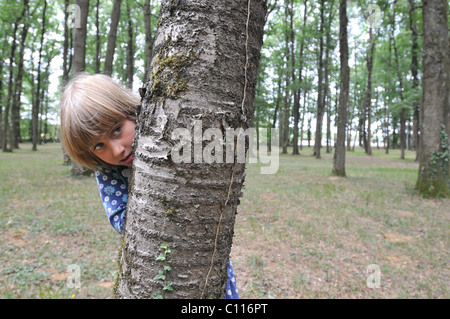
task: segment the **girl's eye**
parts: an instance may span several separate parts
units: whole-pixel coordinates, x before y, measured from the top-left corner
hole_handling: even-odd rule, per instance
[[[105,144],[101,143],[99,143],[94,146],[94,150],[100,150],[103,146]]]
[[[118,135],[121,131],[121,127],[120,126],[116,128],[113,132],[114,135]]]

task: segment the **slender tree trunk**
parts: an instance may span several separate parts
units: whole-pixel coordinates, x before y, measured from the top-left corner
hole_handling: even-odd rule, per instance
[[[401,159],[405,159],[406,136],[406,111],[405,107],[401,106],[400,121],[400,147],[401,153],[400,157]],[[403,81],[402,79],[400,67],[398,53],[395,38],[393,34],[394,32],[394,27],[393,25],[392,34],[393,44],[397,75],[399,83],[399,90],[400,100],[404,103],[403,88]]]
[[[111,21],[109,33],[108,37],[107,48],[105,59],[104,68],[104,74],[111,76],[113,69],[113,61],[116,44],[117,28],[120,18],[120,14],[121,0],[114,0],[113,7],[111,15]]]
[[[12,134],[11,129],[10,131],[9,115],[13,93],[13,86],[14,68],[13,68],[15,57],[15,53],[17,45],[16,43],[17,31],[19,23],[19,19],[16,19],[14,24],[13,35],[13,39],[11,47],[10,61],[9,66],[9,79],[7,101],[6,99],[4,118],[2,138],[2,152],[12,152],[12,145],[8,145],[9,138],[9,134]]]
[[[284,22],[285,26],[285,54],[286,58],[285,79],[285,88],[284,101],[283,114],[282,121],[283,119],[282,142],[282,153],[287,155],[287,149],[289,142],[289,121],[291,113],[291,87],[289,71],[291,62],[291,54],[289,49],[290,45],[289,28],[288,18],[289,14],[289,7],[290,6],[286,5],[285,10],[285,18]]]
[[[41,87],[42,83],[41,80],[42,78],[41,67],[43,55],[42,53],[44,44],[44,40],[46,24],[46,16],[47,0],[44,0],[44,4],[42,18],[42,24],[40,44],[39,53],[38,63],[37,78],[36,101],[32,111],[32,150],[37,152],[37,146],[40,140],[39,123],[39,114],[41,103]]]
[[[231,159],[231,163],[203,163],[197,147],[202,147],[202,131],[208,128],[216,128],[221,139],[226,129],[248,129],[253,117],[253,104],[266,10],[265,0],[243,1],[239,0],[206,2],[198,0],[176,1],[162,0],[161,15],[155,42],[155,53],[152,63],[152,71],[142,102],[142,110],[138,111],[133,173],[134,177],[130,190],[116,295],[123,298],[152,298],[159,295],[168,298],[224,298],[227,273],[227,265],[231,248],[235,216],[244,179],[245,163],[238,163]],[[173,145],[181,145],[177,140],[182,131],[188,143],[182,146],[187,164],[173,160],[181,154]],[[192,136],[189,132],[194,132],[192,155],[187,145],[191,146]],[[159,270],[164,277],[157,277]]]
[[[392,47],[393,37],[392,32],[389,38],[389,47],[387,71],[387,90],[386,97],[387,105],[390,105],[392,100],[391,72],[392,66]],[[386,148],[385,153],[387,154],[389,153],[390,143],[390,125],[389,121],[390,115],[389,108],[385,106],[386,112],[385,110],[386,122]]]
[[[349,95],[349,77],[348,54],[348,41],[347,28],[348,22],[346,5],[347,1],[345,0],[341,0],[339,10],[339,21],[340,27],[339,31],[340,59],[340,90],[339,99],[338,122],[336,146],[333,161],[333,167],[332,174],[338,176],[346,176],[345,165],[345,128],[347,121],[347,111]]]
[[[128,30],[128,37],[127,60],[127,68],[126,70],[127,86],[130,90],[131,89],[133,88],[134,66],[134,44],[133,25],[131,15],[131,9],[128,0],[126,2],[127,11],[128,27],[127,32]]]
[[[151,66],[152,51],[153,43],[152,35],[151,20],[152,0],[145,0],[144,9],[144,17],[145,39],[145,55],[144,60],[145,64],[144,81],[142,82],[146,83],[149,79],[149,75]]]
[[[65,10],[64,29],[64,33],[63,56],[63,68],[62,85],[63,89],[69,81],[69,71],[68,62],[70,53],[69,50],[70,48],[71,51],[71,47],[69,48],[70,38],[70,34],[73,32],[69,32],[69,28],[67,24],[68,22],[69,12],[68,14],[67,9],[69,5],[69,0],[65,0]],[[63,165],[69,165],[71,164],[71,160],[69,156],[66,152],[64,148],[62,146],[63,156]]]
[[[418,37],[418,31],[416,26],[414,22],[414,10],[416,9],[414,0],[409,0],[410,8],[409,22],[409,26],[411,31],[411,74],[413,78],[412,83],[412,90],[417,94],[419,84],[418,73],[419,66],[418,57],[419,52]],[[416,160],[418,160],[419,140],[420,113],[420,109],[419,96],[417,95],[414,99],[412,103],[413,109],[413,147],[416,151]]]
[[[100,73],[101,57],[101,46],[100,35],[99,16],[99,12],[100,0],[97,0],[96,7],[96,18],[95,22],[96,28],[96,48],[95,67],[95,73]]]
[[[331,2],[329,12],[328,19],[328,23],[325,31],[326,35],[325,50],[324,73],[324,81],[323,96],[323,100],[322,104],[327,116],[327,122],[326,145],[326,153],[330,153],[329,143],[330,133],[329,131],[330,127],[330,113],[329,106],[330,108],[329,97],[329,57],[331,34],[330,36],[331,23],[334,17],[333,6],[334,2]]]
[[[321,147],[322,133],[322,128],[324,111],[323,98],[323,41],[324,19],[324,0],[321,0],[320,19],[320,28],[319,32],[320,40],[319,48],[318,71],[318,89],[317,106],[316,129],[314,151],[313,155],[317,158],[321,158],[320,151]]]
[[[48,79],[50,75],[50,64],[55,54],[54,48],[55,46],[55,42],[51,42],[53,43],[46,49],[49,51],[45,52],[46,62],[46,66],[43,75],[42,88],[40,94],[40,102],[41,100],[40,112],[41,116],[39,118],[39,129],[38,131],[40,136],[45,129],[46,125],[47,118],[46,111],[48,105],[44,101],[46,96],[48,92],[49,83]],[[42,145],[43,139],[45,144],[45,141],[46,136],[44,131],[44,138],[39,138],[39,145]]]
[[[65,9],[64,30],[64,34],[63,55],[63,72],[62,83],[63,89],[67,83],[69,79],[68,58],[69,60],[69,28],[67,24],[68,22],[69,13],[67,11],[69,4],[69,0],[65,0]]]
[[[326,153],[330,153],[331,151],[331,144],[330,146],[331,138],[331,109],[330,111],[331,104],[328,98],[327,99],[325,102],[325,107],[327,119],[327,123],[326,144]]]
[[[353,68],[355,72],[355,76],[353,88],[353,101],[350,113],[350,104],[348,107],[349,111],[348,109],[347,128],[347,151],[350,151],[354,150],[354,146],[352,149],[351,140],[352,124],[352,120],[358,108],[357,107],[358,103],[357,102],[358,91],[357,87],[358,79],[358,69],[357,58],[355,54],[354,64]],[[355,127],[355,141],[358,134],[358,127]],[[355,47],[357,47],[356,43],[356,39],[354,39],[355,45]]]
[[[301,121],[300,130],[300,150],[304,149],[303,148],[303,138],[304,128],[303,130],[304,125],[304,121],[306,113],[306,105],[308,97],[308,92],[306,88],[305,87],[304,94],[304,99],[303,104]]]
[[[21,36],[21,40],[19,52],[19,61],[18,66],[17,77],[14,84],[14,95],[12,107],[12,125],[11,144],[13,148],[19,148],[20,132],[20,118],[21,98],[23,86],[22,84],[23,80],[24,64],[24,60],[25,44],[28,32],[29,26],[28,21],[25,21],[22,31]],[[24,13],[27,14],[28,12],[28,0],[24,0]]]
[[[367,65],[368,75],[366,91],[363,104],[363,142],[366,154],[372,155],[371,142],[371,116],[372,112],[371,108],[372,90],[372,79],[373,61],[373,57],[375,45],[375,40],[373,36],[372,27],[370,27],[369,32],[369,39],[370,43],[369,46],[369,50],[367,54]],[[367,119],[367,127],[366,124],[366,117]]]
[[[85,71],[85,60],[86,46],[87,24],[87,20],[89,8],[89,0],[76,0],[76,4],[80,6],[80,28],[75,27],[73,28],[74,48],[74,74]]]
[[[87,21],[89,9],[89,0],[76,0],[76,4],[80,6],[80,27],[73,27],[73,33],[74,51],[73,55],[74,71],[74,75],[85,70],[85,59],[86,45],[87,25]],[[71,174],[74,176],[78,176],[83,174],[83,170],[76,162],[72,161],[72,167]]]
[[[294,120],[293,137],[293,155],[299,155],[298,146],[298,125],[299,119],[300,97],[300,88],[295,88],[295,84],[292,91],[294,100],[293,103],[293,116]],[[292,0],[289,5],[290,31],[290,47],[291,63],[292,71],[291,69],[292,83],[294,84],[296,81],[296,74],[295,69],[296,71],[295,52],[295,41],[294,18],[294,5]],[[300,86],[300,83],[296,84]]]
[[[448,25],[448,2],[444,0],[423,0],[423,76],[422,80],[423,90],[423,105],[421,115],[421,137],[419,157],[419,172],[416,187],[420,194],[428,196],[439,196],[450,197],[450,174],[449,141],[450,120],[449,115],[450,71]]]
[[[299,82],[299,86],[297,90],[298,102],[298,106],[296,107],[294,106],[295,113],[294,114],[294,144],[293,155],[299,155],[298,144],[298,134],[299,126],[298,128],[299,116],[300,116],[299,111],[302,81],[303,81],[302,77],[303,67],[303,56],[305,37],[303,31],[302,35],[299,54],[299,76],[298,80]],[[300,133],[300,149],[302,149],[303,130],[303,126],[305,110],[303,107],[301,118]],[[307,1],[309,0],[304,0],[304,5],[303,26],[303,30],[306,30],[307,12]],[[304,100],[305,102],[305,95],[304,93]],[[306,103],[304,102],[304,106]]]
[[[311,125],[312,117],[309,117],[308,120],[307,132],[308,146],[309,148],[311,145],[311,136],[312,134],[311,129]]]
[[[273,113],[272,124],[271,122],[271,127],[274,128],[276,127],[278,111],[279,111],[280,103],[281,85],[281,78],[279,75],[277,82],[277,90],[275,104],[275,109]],[[268,143],[268,152],[271,152],[271,143]],[[279,131],[281,134],[281,131],[279,127]]]

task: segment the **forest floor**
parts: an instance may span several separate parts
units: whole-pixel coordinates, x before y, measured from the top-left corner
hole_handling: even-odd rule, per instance
[[[400,160],[399,150],[392,150],[386,155],[383,150],[374,150],[374,155],[370,157],[360,150],[347,153],[346,164],[347,178],[330,177],[333,154],[323,153],[320,160],[311,157],[312,149],[304,148],[299,156],[281,155],[278,173],[271,175],[260,175],[260,164],[250,164],[236,221],[234,239],[231,256],[241,298],[449,298],[449,231],[450,199],[427,199],[417,196],[414,189],[418,168],[414,152],[407,151],[405,160]],[[0,153],[0,298],[112,298],[112,290],[117,272],[117,257],[120,238],[108,222],[99,198],[96,182],[93,177],[72,178],[69,166],[62,166],[62,153],[60,144],[41,145],[38,152],[31,152],[31,144],[21,144],[20,149],[10,153]],[[73,281],[78,270],[80,282]]]

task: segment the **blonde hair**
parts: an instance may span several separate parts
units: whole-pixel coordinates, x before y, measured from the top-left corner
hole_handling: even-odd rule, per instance
[[[91,149],[93,138],[98,137],[108,132],[120,121],[126,119],[136,122],[136,107],[140,102],[140,98],[135,94],[121,85],[117,83],[111,78],[105,75],[99,74],[90,75],[82,72],[72,79],[66,86],[62,96],[60,105],[61,129],[61,140],[64,148],[70,157],[76,162],[88,168],[95,169],[99,167],[110,168],[111,165],[103,161],[92,153]]]

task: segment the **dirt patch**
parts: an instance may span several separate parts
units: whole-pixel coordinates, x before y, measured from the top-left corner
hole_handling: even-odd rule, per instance
[[[405,243],[414,241],[412,236],[408,236],[392,233],[388,233],[384,235],[384,239],[385,238],[391,242],[399,242],[399,243],[403,242]]]
[[[19,229],[17,230],[11,230],[7,232],[7,237],[9,238],[9,242],[10,242],[17,246],[21,248],[26,246],[27,245],[27,241],[25,239],[26,235],[27,237],[28,231],[25,229]]]
[[[389,261],[390,265],[396,268],[405,268],[412,263],[412,260],[407,256],[398,256],[392,255],[390,256],[386,256],[385,258]]]
[[[276,201],[276,199],[274,195],[270,193],[262,193],[264,194],[260,194],[260,198],[266,201],[267,202],[272,202]]]
[[[67,272],[63,272],[59,273],[55,273],[51,275],[50,279],[53,281],[61,281],[66,280],[70,277],[71,273]]]
[[[416,215],[413,212],[400,210],[395,212],[397,213],[396,214],[400,215],[398,216],[407,217],[413,217]]]

